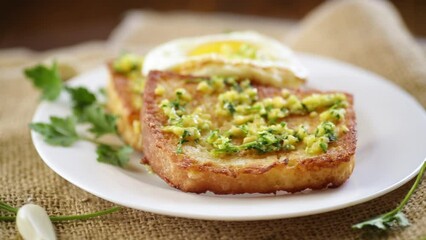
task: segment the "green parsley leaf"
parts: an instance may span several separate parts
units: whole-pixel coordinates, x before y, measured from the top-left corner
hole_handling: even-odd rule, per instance
[[[81,107],[85,107],[90,105],[95,102],[96,102],[96,98],[95,94],[94,94],[87,89],[83,87],[78,87],[74,88],[70,87],[66,87],[66,89],[70,94],[72,98],[73,104],[75,106]]]
[[[355,225],[352,227],[355,228],[360,229],[364,227],[371,226],[384,230],[385,230],[389,227],[391,227],[395,223],[400,226],[403,227],[409,226],[410,224],[404,213],[400,212],[399,212],[394,215],[387,215],[389,216],[381,215],[380,217],[371,219]]]
[[[110,133],[116,133],[116,117],[110,114],[106,113],[102,106],[101,106],[97,104],[93,104],[89,106],[84,108],[82,117],[83,117],[87,122],[92,124],[91,128],[88,130],[92,133],[97,137]]]
[[[105,134],[111,133],[116,134],[116,117],[107,113],[104,109],[102,104],[98,102],[95,94],[83,87],[64,87],[59,74],[58,66],[55,61],[50,68],[44,65],[38,65],[34,67],[25,69],[24,73],[42,93],[42,98],[51,101],[56,100],[59,96],[63,88],[70,94],[73,106],[73,116],[63,118],[57,117],[50,117],[50,123],[32,123],[28,125],[32,130],[42,135],[46,143],[56,146],[70,146],[77,141],[80,140],[91,142],[97,145],[98,162],[103,162],[122,167],[128,162],[129,157],[133,150],[127,146],[120,147],[108,145],[100,142],[95,139],[79,136],[76,130],[76,120],[91,124],[89,131],[94,134],[97,138]],[[130,66],[132,71],[134,67]]]
[[[76,123],[73,117],[62,118],[56,117],[50,117],[50,123],[31,123],[29,126],[31,129],[41,134],[46,142],[49,144],[57,146],[70,146],[75,142],[80,139],[76,131]]]
[[[44,65],[38,65],[34,67],[24,69],[24,73],[27,78],[31,80],[34,86],[42,91],[42,95],[41,98],[49,101],[53,101],[57,99],[61,93],[62,85],[62,81],[60,77],[58,67],[55,61],[50,68]]]
[[[389,212],[379,216],[363,222],[353,225],[352,228],[357,229],[361,229],[365,227],[372,227],[377,228],[382,230],[386,230],[394,225],[397,225],[401,227],[405,227],[411,225],[403,212],[402,213],[402,208],[404,207],[419,184],[424,173],[426,168],[426,160],[422,166],[418,175],[413,185],[403,200],[398,206],[398,207]]]
[[[124,167],[130,159],[130,155],[132,154],[133,150],[132,148],[128,146],[124,146],[117,148],[112,147],[108,145],[102,144],[98,145],[98,146],[96,151],[98,155],[97,161],[100,162],[109,164],[117,166]]]
[[[66,87],[66,89],[71,96],[71,97],[73,104],[73,112],[80,122],[84,122],[86,121],[84,112],[85,108],[95,103],[97,99],[96,98],[95,94],[94,94],[85,88],[83,87],[75,87],[77,88]]]

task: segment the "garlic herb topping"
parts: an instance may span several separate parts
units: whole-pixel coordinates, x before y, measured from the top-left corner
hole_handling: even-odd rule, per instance
[[[337,140],[339,134],[347,132],[347,127],[343,124],[348,103],[345,95],[340,93],[314,94],[301,98],[284,89],[280,95],[263,98],[259,97],[258,89],[252,86],[249,80],[239,81],[230,77],[219,77],[215,76],[208,79],[199,79],[197,84],[192,94],[201,96],[208,95],[211,100],[211,106],[202,106],[192,102],[194,98],[187,89],[180,88],[176,89],[173,94],[166,97],[160,102],[159,106],[168,119],[167,124],[163,127],[163,131],[172,133],[179,137],[177,152],[182,154],[182,145],[188,143],[199,144],[209,149],[212,154],[228,154],[246,151],[254,151],[261,153],[284,151],[291,151],[302,147],[309,155],[316,155],[327,152],[330,143]],[[293,116],[306,116],[319,119],[318,126],[309,126],[303,123],[296,127],[287,126],[286,118]],[[156,95],[163,96],[166,91],[163,86],[158,85],[155,91]],[[339,123],[342,127],[336,127]]]

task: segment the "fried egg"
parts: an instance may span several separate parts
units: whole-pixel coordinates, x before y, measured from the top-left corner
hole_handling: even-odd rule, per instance
[[[233,76],[239,78],[249,78],[264,84],[280,87],[297,87],[307,79],[307,70],[299,61],[291,50],[276,40],[267,37],[254,32],[233,32],[228,33],[189,38],[176,39],[156,47],[147,54],[144,61],[143,74],[146,75],[153,70],[164,70],[176,72],[182,74],[188,74],[198,76]]]

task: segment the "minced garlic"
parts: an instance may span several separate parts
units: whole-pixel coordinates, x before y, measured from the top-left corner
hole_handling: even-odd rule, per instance
[[[168,119],[168,123],[162,130],[176,134],[179,138],[178,152],[182,152],[182,144],[192,141],[211,148],[213,154],[228,154],[246,150],[254,150],[260,153],[279,151],[291,151],[303,146],[308,154],[315,155],[327,152],[329,144],[337,139],[338,134],[349,131],[345,125],[338,128],[334,125],[345,120],[345,108],[348,104],[344,94],[312,94],[303,98],[299,98],[286,89],[281,90],[281,95],[260,99],[257,89],[251,85],[249,81],[238,82],[232,78],[213,77],[209,79],[201,79],[196,87],[196,91],[216,97],[217,101],[212,106],[198,107],[191,111],[187,106],[191,105],[192,97],[188,90],[181,88],[176,89],[172,98],[164,99],[160,102],[160,106]],[[302,124],[295,128],[291,128],[284,122],[285,118],[292,115],[306,115],[312,118],[319,118],[320,124],[310,132],[309,126]],[[211,122],[210,118],[219,119],[222,125],[216,125]],[[157,87],[155,94],[164,95],[163,89]]]

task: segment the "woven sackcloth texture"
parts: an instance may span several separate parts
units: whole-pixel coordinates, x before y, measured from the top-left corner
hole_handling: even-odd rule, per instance
[[[351,1],[345,2],[333,1],[325,4],[303,21],[300,28],[288,36],[288,40],[294,49],[331,57],[352,63],[377,73],[403,87],[414,96],[425,106],[426,102],[426,80],[425,55],[409,33],[400,17],[392,6],[386,2],[370,1]]]
[[[189,13],[175,13],[161,14],[153,12],[130,12],[120,25],[112,34],[108,42],[93,42],[67,48],[38,53],[23,49],[1,50],[0,56],[0,199],[17,207],[30,201],[45,207],[50,214],[75,214],[96,211],[114,205],[82,190],[65,181],[46,166],[35,151],[31,141],[28,126],[38,102],[38,93],[21,74],[22,68],[53,57],[74,67],[75,72],[80,72],[100,64],[124,49],[143,52],[159,42],[183,35],[193,35],[226,30],[253,29],[286,41],[298,50],[333,57],[357,65],[375,72],[403,87],[426,106],[426,62],[424,53],[409,34],[396,11],[390,4],[380,1],[349,1],[328,1],[299,23],[286,22],[278,20],[222,15],[193,15]],[[398,229],[382,233],[352,230],[352,224],[393,209],[403,198],[413,181],[373,201],[336,211],[310,216],[277,220],[242,222],[205,221],[164,216],[126,208],[116,213],[92,220],[58,223],[55,226],[59,239],[364,239],[421,239],[426,237],[426,181],[423,181],[404,210],[412,225],[404,229]],[[0,239],[17,239],[17,231],[14,222],[0,222]]]

